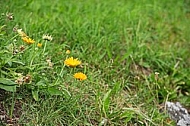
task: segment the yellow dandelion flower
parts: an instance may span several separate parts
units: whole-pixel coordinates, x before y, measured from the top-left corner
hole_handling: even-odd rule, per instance
[[[38,43],[37,46],[38,47],[42,47],[42,43]]]
[[[64,61],[64,64],[70,67],[75,67],[81,64],[81,61],[77,60],[79,59],[75,59],[72,57],[69,58]]]
[[[76,73],[74,74],[74,78],[81,80],[81,81],[87,79],[87,76],[81,72]]]
[[[33,44],[35,41],[28,37],[22,37],[22,39],[25,43],[29,44]]]
[[[66,50],[66,54],[70,54],[70,50]]]

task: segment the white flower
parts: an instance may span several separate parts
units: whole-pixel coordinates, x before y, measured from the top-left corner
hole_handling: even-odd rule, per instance
[[[54,38],[50,35],[44,34],[42,37],[42,39],[50,41],[54,40],[52,39]]]

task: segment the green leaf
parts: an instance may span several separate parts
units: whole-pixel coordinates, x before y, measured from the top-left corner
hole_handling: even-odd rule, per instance
[[[11,86],[0,84],[0,88],[5,90],[8,91],[12,92],[16,92],[16,86]]]
[[[32,95],[35,101],[39,101],[39,97],[38,92],[40,91],[36,90],[32,90]]]
[[[12,66],[12,62],[7,62],[7,64],[11,67]]]
[[[13,86],[18,84],[14,82],[9,79],[4,78],[0,78],[0,84],[6,85],[9,86]]]
[[[40,81],[36,83],[36,86],[40,87],[38,88],[41,89],[46,88],[47,85],[46,85],[44,81]]]
[[[114,84],[114,86],[111,91],[111,92],[112,95],[116,95],[118,92],[119,94],[119,92],[121,88],[121,84],[117,82]]]
[[[50,87],[49,86],[48,91],[50,94],[51,95],[63,95],[63,92],[59,90],[55,87]]]
[[[133,117],[134,119],[134,114],[136,114],[132,111],[126,111],[121,114],[120,119],[125,119],[125,123],[129,122]]]
[[[12,92],[16,92],[16,87],[17,83],[14,82],[9,79],[4,78],[0,78],[0,88],[5,90],[8,91]]]
[[[110,100],[110,96],[111,90],[110,90],[104,95],[103,102],[103,110],[105,115],[107,115],[107,114],[109,110]]]
[[[11,62],[16,63],[21,65],[25,65],[23,62],[14,60],[14,61]]]

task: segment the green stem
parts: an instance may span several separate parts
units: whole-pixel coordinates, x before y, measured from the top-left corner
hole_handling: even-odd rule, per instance
[[[65,66],[66,65],[63,65],[60,72],[58,77],[55,83],[53,84],[56,85],[60,78],[61,77],[62,78],[63,77],[62,72],[63,74],[63,70]]]
[[[35,51],[34,54],[32,58],[30,63],[30,67],[31,67],[36,56],[36,55]]]
[[[47,41],[45,41],[44,50],[43,48],[43,53],[41,54],[44,54],[46,49],[47,43]]]

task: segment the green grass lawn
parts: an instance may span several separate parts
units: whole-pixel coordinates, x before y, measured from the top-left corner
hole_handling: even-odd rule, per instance
[[[2,124],[8,124],[32,126],[60,126],[64,125],[75,126],[131,126],[135,125],[140,126],[172,126],[176,123],[171,120],[165,112],[164,102],[168,101],[179,102],[188,109],[190,108],[190,19],[190,0],[128,0],[55,0],[51,2],[50,0],[0,0],[0,21],[0,105],[1,109],[0,116],[3,112],[5,116],[2,120]],[[80,72],[84,73],[75,77],[74,74]],[[71,56],[75,60],[66,62]],[[46,38],[41,38],[45,35]]]

